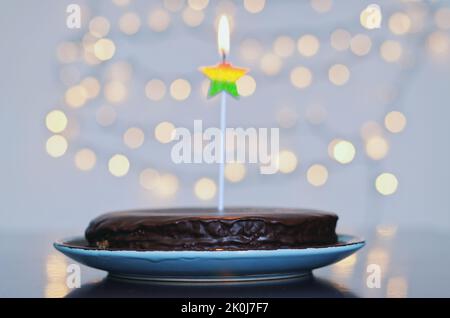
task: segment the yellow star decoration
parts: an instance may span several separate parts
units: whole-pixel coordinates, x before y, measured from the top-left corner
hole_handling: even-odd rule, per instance
[[[237,91],[236,81],[247,73],[248,71],[247,69],[234,67],[228,63],[222,63],[215,66],[209,66],[201,68],[201,72],[207,77],[211,80],[208,96],[212,97],[216,95],[222,91],[229,93],[232,97],[238,98],[239,96],[238,89]]]

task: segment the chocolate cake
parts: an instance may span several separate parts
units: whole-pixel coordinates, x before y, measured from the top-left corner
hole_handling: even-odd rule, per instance
[[[221,216],[215,209],[170,209],[115,212],[102,215],[91,221],[85,233],[86,238],[91,246],[104,249],[147,250],[237,250],[260,249],[297,248],[311,246],[320,246],[336,243],[337,238],[335,229],[338,217],[334,214],[310,210],[271,208],[227,208]]]

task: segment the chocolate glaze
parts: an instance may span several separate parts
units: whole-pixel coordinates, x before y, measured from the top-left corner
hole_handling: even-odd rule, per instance
[[[104,214],[91,221],[85,233],[86,238],[90,245],[110,249],[157,250],[213,250],[222,249],[233,250],[289,248],[326,245],[335,243],[337,239],[335,229],[338,217],[334,214],[310,210],[278,208],[227,208],[222,215],[215,209],[193,208],[145,210],[116,212]]]

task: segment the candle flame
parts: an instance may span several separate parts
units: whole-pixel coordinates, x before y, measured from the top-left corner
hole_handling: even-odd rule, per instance
[[[230,50],[230,30],[228,18],[224,15],[222,15],[219,22],[218,33],[218,45],[219,55],[224,56],[228,54]]]

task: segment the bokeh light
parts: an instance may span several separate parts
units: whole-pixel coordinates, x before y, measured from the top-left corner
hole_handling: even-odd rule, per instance
[[[176,12],[182,9],[185,3],[185,0],[164,0],[163,2],[166,9],[172,12]]]
[[[148,17],[148,25],[150,29],[156,32],[160,32],[164,31],[169,27],[171,19],[170,16],[166,10],[162,9],[156,9],[152,11],[151,11]]]
[[[376,4],[370,4],[363,10],[362,11],[360,15],[360,22],[363,27],[370,30],[375,29],[380,27],[382,20],[382,15],[381,8]]]
[[[54,133],[60,133],[66,129],[68,122],[68,121],[67,117],[63,111],[59,110],[51,110],[47,115],[45,119],[46,126],[48,130]]]
[[[260,61],[260,67],[263,72],[267,75],[271,76],[275,75],[279,73],[282,67],[282,62],[281,58],[277,55],[272,53],[267,53],[262,56],[262,57]]]
[[[104,89],[104,95],[107,101],[111,102],[112,103],[120,103],[124,101],[127,98],[128,92],[126,87],[122,82],[118,81],[113,81],[106,83]]]
[[[338,51],[343,51],[347,50],[350,46],[351,35],[347,30],[341,29],[337,29],[331,33],[330,43],[333,48]]]
[[[84,89],[86,93],[87,98],[91,99],[96,98],[99,94],[101,88],[100,83],[95,77],[88,77],[84,79],[83,79],[80,84]]]
[[[370,51],[372,44],[370,37],[364,34],[358,34],[351,38],[350,46],[351,50],[354,54],[358,56],[362,56],[367,55]]]
[[[142,129],[136,127],[132,127],[128,129],[127,129],[123,136],[123,141],[125,145],[132,149],[136,149],[142,146],[143,142],[144,144],[145,135]]]
[[[449,30],[450,28],[450,7],[442,7],[444,8],[440,8],[435,12],[434,19],[437,26],[439,28],[443,30]]]
[[[178,101],[180,101],[184,100],[188,98],[191,92],[191,86],[189,82],[187,80],[183,79],[177,79],[171,83],[170,88],[170,93],[173,98]]]
[[[205,201],[213,199],[215,196],[217,191],[217,187],[215,182],[211,179],[207,178],[202,178],[198,180],[197,180],[194,186],[194,192],[197,198],[198,198]]]
[[[110,24],[107,18],[101,16],[97,16],[92,19],[89,24],[89,30],[92,35],[98,38],[100,38],[105,37],[108,33],[110,29]]]
[[[295,50],[295,43],[293,39],[288,36],[281,36],[277,37],[273,45],[273,49],[274,53],[283,58],[286,58],[292,56]]]
[[[390,30],[393,34],[400,35],[406,34],[410,30],[411,26],[411,20],[407,14],[403,12],[396,12],[390,16],[388,24]]]
[[[389,150],[389,144],[386,139],[381,136],[374,136],[367,139],[365,147],[366,153],[371,159],[376,160],[380,160],[384,158],[387,154]]]
[[[116,50],[116,46],[112,40],[105,38],[103,38],[94,43],[94,53],[96,58],[102,61],[105,61],[111,59],[114,55]]]
[[[171,142],[174,138],[175,132],[176,127],[170,122],[165,121],[160,123],[155,127],[154,134],[156,140],[163,144]]]
[[[278,154],[277,158],[280,172],[286,174],[292,173],[297,167],[298,163],[298,159],[296,155],[296,154],[289,150],[283,150]]]
[[[145,87],[145,91],[146,95],[150,100],[157,101],[161,100],[164,98],[166,91],[166,87],[165,83],[161,80],[157,79],[153,79],[148,82]]]
[[[128,172],[130,168],[130,163],[128,159],[125,155],[121,154],[116,154],[110,158],[108,163],[108,167],[109,171],[113,176],[117,177],[121,177],[125,176]]]
[[[403,131],[405,127],[407,122],[406,118],[404,114],[398,111],[390,111],[385,117],[384,122],[386,129],[392,133],[399,133]]]
[[[354,146],[350,141],[337,139],[338,140],[335,140],[330,143],[332,158],[333,158],[338,162],[342,164],[347,164],[353,161],[354,158],[356,154],[356,150]]]
[[[140,185],[145,189],[148,190],[153,190],[157,188],[159,182],[160,176],[157,170],[149,168],[147,168],[140,173],[139,178]]]
[[[350,72],[346,65],[340,64],[336,64],[332,66],[331,66],[329,70],[328,75],[330,82],[334,84],[334,85],[341,86],[347,83],[350,77]]]
[[[124,33],[128,35],[132,35],[137,33],[139,30],[141,26],[141,21],[139,15],[133,12],[127,12],[120,17],[119,22],[119,29]]]
[[[86,103],[88,95],[87,91],[86,90],[83,86],[79,85],[76,85],[71,87],[66,91],[65,96],[65,102],[68,106],[76,108],[78,108],[82,106]]]
[[[182,16],[184,23],[190,27],[196,27],[200,25],[204,20],[205,16],[204,11],[197,10],[190,8],[192,7],[188,7],[183,10],[182,15]]]
[[[397,190],[398,186],[398,181],[395,175],[391,173],[382,173],[376,178],[375,185],[376,190],[381,194],[386,196],[394,194]]]
[[[381,56],[386,62],[390,62],[390,63],[399,61],[402,55],[403,50],[401,45],[398,41],[388,40],[383,42],[380,48],[380,52]]]
[[[307,181],[312,185],[318,187],[322,186],[327,182],[328,176],[328,171],[326,167],[320,164],[315,164],[308,168],[307,173]]]
[[[244,0],[244,7],[248,12],[253,13],[258,13],[262,11],[264,9],[266,0]]]
[[[206,9],[209,3],[209,0],[188,0],[188,3],[189,7],[195,10],[199,10],[198,11]]]
[[[236,82],[239,94],[242,96],[247,97],[253,95],[256,89],[256,82],[254,78],[249,75],[245,75],[242,77]]]
[[[83,171],[88,171],[93,169],[96,163],[97,158],[95,153],[92,149],[85,148],[76,152],[74,159],[75,166],[80,170]]]
[[[246,168],[244,164],[242,163],[236,162],[232,162],[226,164],[224,173],[225,177],[229,182],[236,183],[241,181],[245,178],[246,174]]]
[[[46,143],[46,150],[48,154],[52,157],[57,158],[63,156],[66,152],[68,148],[68,144],[67,139],[60,135],[54,135],[49,138],[48,139]]]
[[[299,53],[304,56],[307,57],[311,57],[317,54],[318,51],[320,47],[320,43],[318,39],[314,35],[308,34],[307,34],[300,37],[297,43],[297,48]]]
[[[317,12],[319,13],[323,13],[327,12],[331,10],[333,4],[333,0],[310,0],[311,7]]]
[[[300,66],[293,69],[290,74],[290,80],[293,86],[298,87],[296,88],[302,89],[307,87],[311,85],[312,79],[312,75],[311,71],[307,68],[303,66]]]
[[[159,197],[164,199],[168,199],[172,197],[177,193],[179,186],[179,181],[178,179],[175,175],[168,173],[164,174],[160,174],[158,180],[156,184],[156,188],[153,190],[155,194]]]

